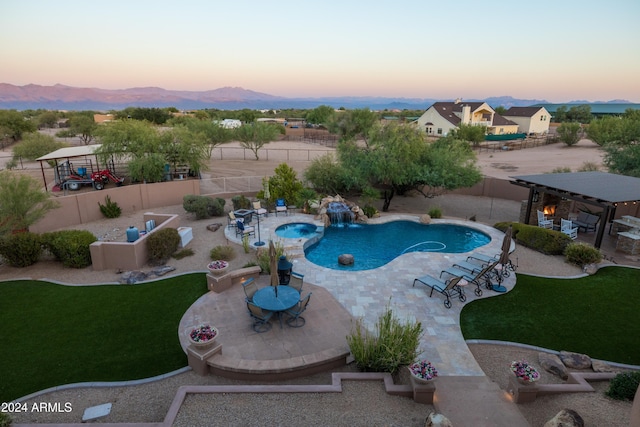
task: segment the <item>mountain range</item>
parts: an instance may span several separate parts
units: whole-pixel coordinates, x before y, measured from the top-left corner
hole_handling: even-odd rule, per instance
[[[156,87],[146,87],[112,90],[93,88],[82,88],[63,85],[44,86],[32,84],[18,86],[6,83],[0,83],[0,109],[94,110],[98,111],[117,110],[129,107],[174,107],[181,110],[213,108],[225,110],[252,109],[279,109],[288,108],[311,109],[321,105],[327,105],[337,108],[368,108],[372,110],[397,109],[426,109],[436,101],[453,101],[450,99],[374,97],[358,97],[348,96],[340,97],[290,98],[262,93],[237,87],[227,87],[203,91],[188,91],[168,90]],[[465,101],[484,101],[494,108],[500,106],[507,108],[514,106],[529,106],[539,104],[550,104],[544,100],[517,99],[509,96],[503,96],[483,99],[465,99]],[[627,103],[630,101],[616,100],[609,103]],[[572,101],[571,103],[588,103],[581,101]]]

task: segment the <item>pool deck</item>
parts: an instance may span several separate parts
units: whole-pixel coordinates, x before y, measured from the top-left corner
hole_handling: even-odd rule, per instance
[[[452,299],[452,307],[448,310],[444,305],[444,296],[437,292],[430,298],[430,289],[422,285],[412,286],[415,278],[427,275],[439,277],[441,271],[459,261],[464,261],[472,253],[481,253],[492,256],[500,253],[504,234],[494,228],[483,224],[453,219],[432,220],[433,223],[448,223],[468,226],[479,230],[491,236],[491,242],[471,252],[459,253],[415,252],[403,254],[384,266],[375,269],[352,272],[328,269],[309,262],[304,256],[304,245],[308,239],[286,239],[276,236],[274,228],[285,223],[296,222],[307,222],[323,225],[310,215],[291,213],[287,216],[273,214],[260,220],[260,239],[266,243],[271,239],[282,242],[293,266],[293,271],[303,274],[305,282],[319,286],[328,291],[353,318],[362,318],[366,326],[373,331],[376,323],[388,304],[398,318],[402,320],[418,321],[422,323],[424,332],[421,342],[422,357],[436,364],[441,376],[481,376],[485,375],[475,360],[464,340],[460,328],[460,312],[464,304],[457,299]],[[399,220],[419,221],[418,215],[387,215],[369,221],[370,224]],[[470,284],[466,290],[467,303],[479,298],[487,298],[501,294],[483,288],[483,296],[477,297],[474,293],[475,286]],[[241,243],[234,230],[226,228],[225,233],[230,242]],[[515,284],[515,273],[502,283],[509,291]],[[252,244],[258,239],[252,237]],[[343,251],[349,254],[349,247]],[[251,225],[257,226],[255,219]]]

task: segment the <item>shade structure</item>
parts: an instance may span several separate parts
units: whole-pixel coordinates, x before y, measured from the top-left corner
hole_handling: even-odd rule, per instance
[[[269,247],[270,273],[270,285],[276,287],[277,287],[279,283],[279,279],[277,271],[277,255],[275,245],[271,239],[269,242]]]
[[[511,224],[505,232],[505,235],[503,239],[502,247],[502,251],[499,260],[499,264],[505,265],[509,263],[509,255],[512,239],[512,227]]]

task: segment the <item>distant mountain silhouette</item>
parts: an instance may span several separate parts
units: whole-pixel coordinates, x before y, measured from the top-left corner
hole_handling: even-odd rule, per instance
[[[156,87],[143,87],[114,90],[94,88],[80,88],[58,84],[51,86],[32,85],[18,86],[0,82],[0,109],[97,110],[117,110],[129,107],[175,107],[181,110],[212,108],[227,110],[234,110],[246,108],[255,109],[272,109],[293,108],[310,109],[322,105],[329,105],[335,108],[369,108],[373,110],[398,109],[426,109],[437,101],[453,101],[449,99],[373,97],[351,97],[289,98],[262,93],[237,87],[227,87],[204,91],[184,91],[168,90]],[[467,99],[463,101],[484,101],[494,108],[500,106],[507,108],[514,106],[528,106],[538,104],[548,104],[546,100],[534,100],[516,99],[509,96],[502,96],[483,99]]]

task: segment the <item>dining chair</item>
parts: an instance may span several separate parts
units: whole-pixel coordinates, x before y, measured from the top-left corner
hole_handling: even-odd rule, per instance
[[[253,321],[252,328],[255,332],[260,333],[266,332],[270,330],[272,326],[269,321],[273,314],[273,312],[267,310],[263,310],[262,308],[254,304],[253,302],[247,301],[247,306],[251,317]]]
[[[258,290],[258,288],[256,282],[253,278],[248,278],[248,279],[241,283],[243,287],[244,292],[246,296],[246,301],[250,302],[253,301],[253,297],[254,295]]]
[[[310,300],[312,293],[310,292],[293,307],[285,312],[290,316],[286,321],[289,326],[298,328],[304,326],[306,322],[305,318],[300,315],[306,310]]]
[[[303,281],[304,275],[300,274],[301,273],[292,272],[290,276],[289,282],[289,286],[295,289],[300,293],[303,285]]]

